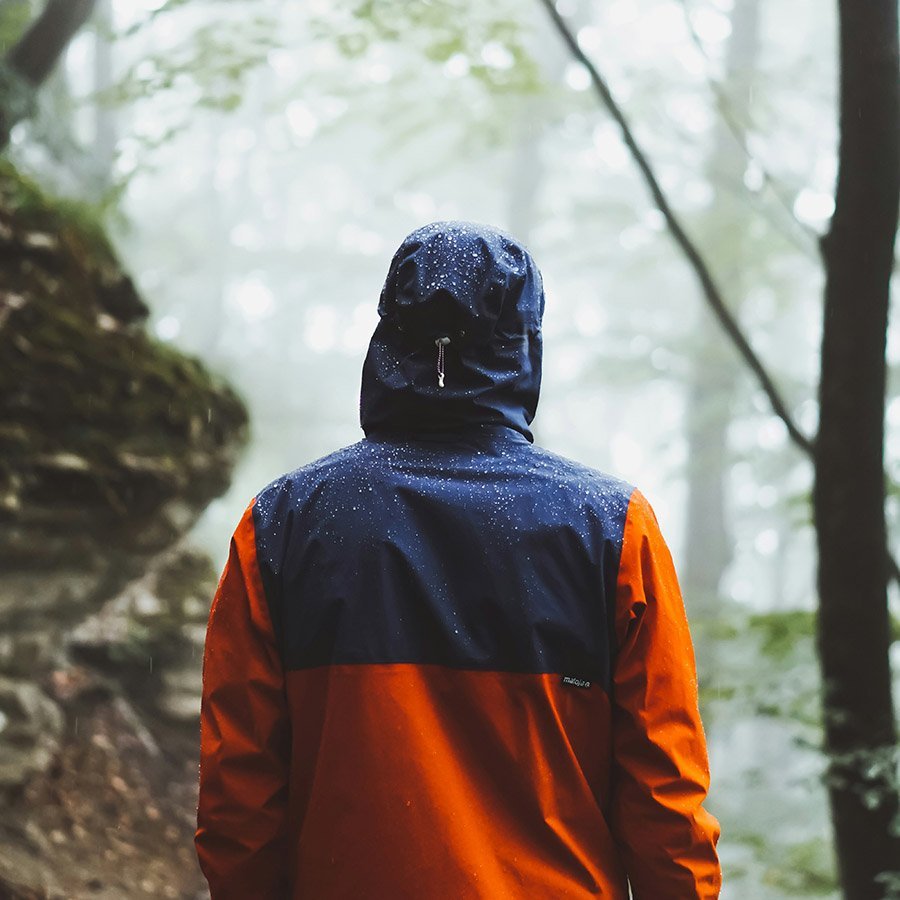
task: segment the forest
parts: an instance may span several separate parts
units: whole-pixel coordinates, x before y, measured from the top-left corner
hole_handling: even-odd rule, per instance
[[[276,477],[359,439],[359,379],[391,255],[406,233],[436,219],[492,223],[525,243],[542,270],[546,295],[543,383],[533,430],[538,445],[639,486],[652,503],[675,560],[694,643],[712,781],[707,807],[720,822],[724,900],[900,899],[900,544],[900,326],[889,318],[900,188],[897,0],[776,3],[772,0],[420,0],[229,0],[0,0],[0,788],[0,898],[208,898],[194,851],[202,655],[211,600],[238,520],[250,500]]]

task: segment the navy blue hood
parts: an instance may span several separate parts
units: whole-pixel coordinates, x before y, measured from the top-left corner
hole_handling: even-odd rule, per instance
[[[528,251],[508,235],[488,226],[466,222],[436,222],[411,232],[395,253],[381,294],[378,311],[380,319],[370,343],[363,369],[360,408],[361,425],[367,436],[459,431],[487,425],[508,426],[532,440],[530,428],[537,406],[541,376],[541,320],[545,304],[541,276]],[[439,387],[437,371],[439,351],[435,341],[450,338],[444,347],[445,386]]]

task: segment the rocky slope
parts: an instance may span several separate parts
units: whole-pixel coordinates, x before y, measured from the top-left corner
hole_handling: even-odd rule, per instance
[[[240,399],[199,364],[154,341],[142,327],[148,311],[99,229],[81,210],[52,201],[5,164],[0,164],[0,897],[195,897],[203,891],[191,844],[195,798],[198,695],[203,629],[216,577],[208,560],[183,544],[182,538],[210,500],[223,491],[248,426]]]

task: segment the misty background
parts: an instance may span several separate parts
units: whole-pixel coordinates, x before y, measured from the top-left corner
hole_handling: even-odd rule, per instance
[[[192,527],[188,540],[222,568],[231,531],[254,493],[282,473],[357,440],[360,373],[390,257],[406,233],[433,219],[468,219],[497,225],[526,243],[542,271],[546,292],[544,380],[535,426],[536,443],[636,484],[653,504],[680,574],[697,653],[713,780],[708,808],[721,820],[726,900],[838,897],[827,802],[814,640],[815,544],[811,510],[812,468],[712,314],[583,66],[564,45],[540,2],[332,2],[101,0],[39,95],[35,116],[12,129],[8,158],[49,192],[92,209],[149,309],[147,328],[156,341],[194,357],[231,385],[250,410],[249,438],[227,486]],[[721,285],[727,303],[806,434],[815,433],[824,275],[817,242],[833,213],[838,141],[836,9],[810,0],[783,5],[767,0],[558,0],[556,7],[607,80],[670,199]],[[889,327],[886,459],[889,528],[896,533],[900,443],[900,327]],[[7,46],[39,4],[0,3]],[[897,697],[900,641],[890,650]]]

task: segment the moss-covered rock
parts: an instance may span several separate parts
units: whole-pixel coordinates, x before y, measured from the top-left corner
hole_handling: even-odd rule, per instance
[[[190,847],[196,787],[196,734],[203,627],[216,579],[208,558],[183,546],[181,539],[211,499],[224,490],[247,431],[247,413],[236,393],[197,362],[154,340],[143,327],[148,311],[95,219],[83,208],[50,199],[6,163],[0,166],[0,709],[0,897],[195,896],[203,884]]]
[[[225,489],[237,453],[247,434],[247,412],[234,392],[197,362],[154,340],[142,327],[148,311],[97,225],[84,210],[51,200],[5,163],[0,164],[0,565],[8,577],[0,585],[0,630],[26,627],[30,618],[44,619],[52,606],[62,625],[69,624],[137,574],[148,556],[169,546],[188,529],[210,500]],[[69,584],[81,588],[64,603],[60,593]],[[32,572],[30,595],[24,603],[23,582]],[[60,584],[54,583],[53,572],[66,572]]]
[[[154,340],[141,326],[148,311],[99,230],[82,211],[52,202],[6,164],[0,166],[0,520],[0,564],[20,569],[60,564],[88,569],[105,565],[110,545],[146,553],[168,545],[225,485],[248,424],[245,409],[233,391],[197,362]]]

